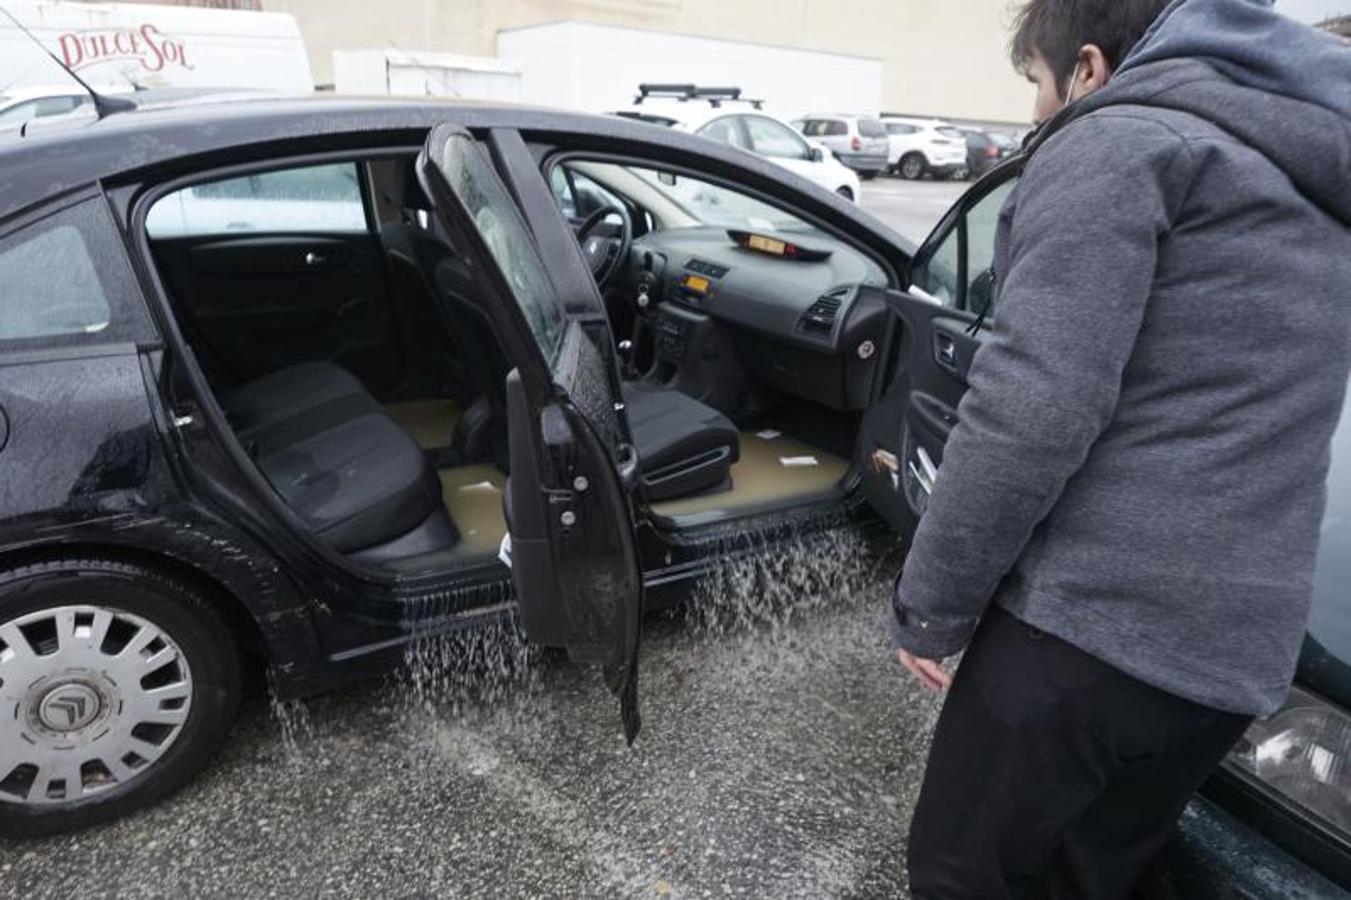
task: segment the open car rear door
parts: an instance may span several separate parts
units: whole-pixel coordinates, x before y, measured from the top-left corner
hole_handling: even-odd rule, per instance
[[[559,297],[529,228],[482,146],[462,127],[445,123],[432,130],[418,161],[418,173],[453,249],[478,266],[475,303],[487,317],[514,367],[506,379],[504,403],[508,434],[510,470],[504,502],[509,534],[503,548],[526,634],[537,645],[565,648],[574,660],[602,665],[608,687],[620,697],[626,739],[633,741],[640,724],[637,701],[637,657],[642,606],[642,584],[629,487],[636,482],[637,454],[626,442],[614,403],[607,362]]]
[[[958,422],[958,406],[967,389],[968,371],[994,316],[993,238],[1000,213],[1022,169],[1022,157],[1014,157],[979,180],[945,216],[914,256],[907,291],[888,291],[886,301],[893,319],[892,348],[895,374],[865,418],[860,449],[864,466],[860,489],[865,499],[908,543],[926,507],[939,472],[947,439]]]

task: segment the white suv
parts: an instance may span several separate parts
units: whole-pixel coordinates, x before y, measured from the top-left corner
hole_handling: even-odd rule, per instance
[[[966,142],[944,133],[942,129],[951,129],[950,125],[942,120],[895,117],[887,116],[881,120],[888,134],[889,146],[888,162],[890,170],[909,180],[914,180],[928,174],[938,177],[964,177],[968,166]]]
[[[763,111],[760,101],[741,100],[739,89],[712,89],[686,85],[641,85],[639,98],[631,109],[614,112],[619,116],[687,131],[751,152],[779,165],[851,201],[857,201],[860,195],[859,177],[833,155],[829,149],[802,136],[783,120]]]

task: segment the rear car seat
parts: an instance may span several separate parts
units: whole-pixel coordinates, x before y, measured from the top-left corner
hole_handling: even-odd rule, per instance
[[[239,438],[282,500],[312,529],[317,538],[337,551],[380,561],[382,548],[390,558],[451,548],[459,538],[442,501],[440,480],[420,446],[387,415],[355,377],[331,363],[306,363],[280,370],[243,386],[223,399],[222,405]]]

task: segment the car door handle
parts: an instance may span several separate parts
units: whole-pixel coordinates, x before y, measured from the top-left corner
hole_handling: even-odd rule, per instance
[[[908,465],[912,476],[922,491],[927,495],[931,495],[937,475],[937,468],[926,450],[922,447],[916,447],[915,454],[915,459],[911,460]]]
[[[323,265],[328,261],[328,257],[322,254],[312,251],[307,251],[304,256],[304,262],[307,267],[317,267]]]
[[[943,334],[936,334],[934,341],[936,358],[939,363],[947,368],[955,371],[957,367],[957,352],[956,341],[950,336]]]

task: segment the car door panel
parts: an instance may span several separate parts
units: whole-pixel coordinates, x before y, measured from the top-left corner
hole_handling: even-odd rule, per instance
[[[478,299],[515,367],[506,381],[510,473],[504,498],[508,532],[502,555],[510,566],[515,597],[527,637],[538,645],[564,648],[577,661],[602,665],[606,684],[619,698],[626,737],[632,742],[638,732],[637,657],[643,595],[630,491],[636,481],[637,453],[626,443],[615,403],[612,366],[586,333],[584,309],[599,305],[597,296],[577,297],[577,284],[595,294],[568,225],[554,205],[551,189],[515,131],[488,136],[502,175],[470,133],[451,123],[434,128],[418,161],[418,173],[453,244],[462,242],[479,261],[486,289]]]
[[[959,423],[959,405],[968,387],[970,370],[990,325],[990,299],[994,278],[989,272],[995,220],[1021,167],[1020,162],[1003,167],[972,187],[942,219],[912,261],[910,291],[885,291],[885,301],[891,317],[889,379],[879,400],[865,414],[860,449],[862,476],[859,488],[864,498],[907,542],[913,535],[939,475],[947,441]],[[984,290],[978,310],[967,301]]]
[[[159,267],[169,281],[197,345],[235,380],[245,381],[296,363],[315,360],[330,360],[353,372],[375,391],[396,381],[400,372],[392,316],[384,281],[382,251],[373,235],[277,234],[224,237],[216,235],[165,238],[155,241],[154,250]]]
[[[925,509],[948,437],[958,422],[958,405],[967,388],[966,375],[980,344],[980,336],[967,333],[975,317],[899,291],[887,291],[884,298],[893,321],[891,330],[895,375],[879,401],[865,413],[860,449],[862,468],[861,492],[867,501],[903,538],[911,535]]]

